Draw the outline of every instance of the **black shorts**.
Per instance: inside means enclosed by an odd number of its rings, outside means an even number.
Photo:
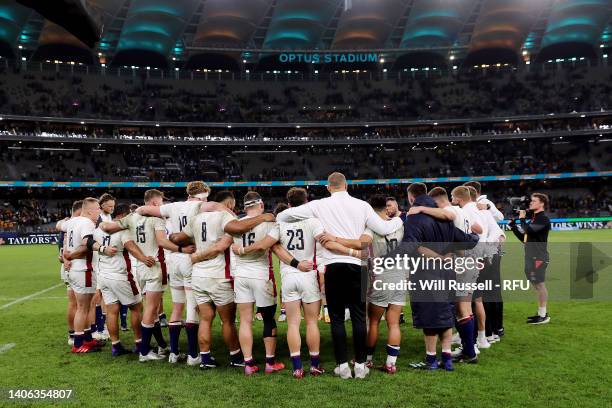
[[[525,273],[526,277],[532,284],[536,284],[545,282],[546,269],[549,263],[548,259],[540,259],[533,257],[535,258],[527,259],[525,261]]]

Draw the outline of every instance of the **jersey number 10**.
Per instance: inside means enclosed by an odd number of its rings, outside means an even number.
[[[145,226],[143,225],[138,225],[136,228],[136,235],[137,243],[145,243],[146,241],[145,231],[144,230]]]

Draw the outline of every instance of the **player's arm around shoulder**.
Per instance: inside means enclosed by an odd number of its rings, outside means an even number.
[[[104,221],[99,224],[99,228],[106,233],[111,234],[127,229],[132,229],[133,222],[135,219],[134,214],[130,214],[125,217],[117,221]]]
[[[383,220],[373,209],[368,203],[364,202],[365,219],[365,223],[366,227],[370,229],[374,232],[382,236],[385,236],[395,231],[399,227],[403,224],[402,220],[397,217],[390,220]]]
[[[154,217],[167,218],[169,215],[169,211],[170,207],[173,203],[169,204],[165,204],[161,206],[157,206],[147,205],[139,207],[134,211],[140,215],[150,217],[148,216]]]
[[[273,222],[276,220],[274,214],[268,213],[263,214],[249,218],[244,218],[239,220],[235,219],[225,224],[224,231],[229,234],[234,236],[243,234],[251,230],[261,224],[265,222]]]
[[[285,210],[278,214],[278,221],[281,222],[291,223],[300,221],[316,217],[316,209],[319,204],[319,200],[315,200],[301,205],[296,207],[292,207]]]

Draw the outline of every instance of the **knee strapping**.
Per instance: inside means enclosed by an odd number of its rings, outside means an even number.
[[[272,305],[270,306],[258,308],[259,312],[262,314],[263,322],[263,337],[274,337],[277,335],[272,333],[277,326],[275,318],[274,318],[276,310],[276,305]]]

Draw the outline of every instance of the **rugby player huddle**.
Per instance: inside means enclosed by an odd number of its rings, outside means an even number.
[[[235,216],[236,201],[231,191],[221,191],[209,202],[210,189],[202,180],[187,183],[187,200],[165,204],[163,192],[148,189],[144,195],[144,206],[117,204],[110,194],[75,202],[71,218],[59,222],[57,227],[63,234],[60,256],[62,275],[68,289],[69,303],[67,316],[72,353],[99,352],[108,336],[112,344],[112,356],[138,352],[140,362],[167,359],[170,364],[185,360],[187,365],[210,369],[219,366],[211,352],[213,320],[218,313],[230,367],[242,367],[247,377],[259,371],[253,355],[253,328],[254,308],[263,321],[263,341],[265,349],[265,374],[285,369],[284,364],[276,359],[276,319],[277,296],[272,261],[273,252],[280,260],[281,294],[287,325],[287,341],[295,379],[305,375],[300,355],[301,345],[300,326],[303,315],[306,326],[306,341],[310,356],[309,374],[317,376],[324,373],[319,356],[320,337],[318,325],[324,289],[325,266],[317,263],[317,254],[321,249],[368,263],[368,258],[386,256],[404,236],[404,225],[384,237],[366,228],[360,237],[340,237],[331,235],[317,217],[290,222],[276,222],[276,215],[290,207],[305,206],[309,198],[305,189],[292,187],[287,194],[287,204],[279,204],[273,213],[264,213],[264,202],[258,192],[250,191],[243,198],[244,217]],[[480,348],[488,348],[504,334],[500,307],[496,306],[488,317],[481,299],[474,299],[476,320],[472,313],[472,291],[457,293],[455,312],[457,333],[453,338],[451,329],[433,332],[433,348],[427,340],[429,333],[422,327],[426,337],[426,357],[424,362],[412,364],[413,368],[453,370],[452,361],[475,363]],[[480,194],[478,182],[452,190],[452,205],[445,190],[437,186],[428,193],[438,208],[413,205],[415,195],[427,194],[425,185],[416,182],[408,188],[408,197],[412,206],[407,215],[422,213],[443,221],[449,221],[466,234],[478,234],[480,240],[501,243],[506,237],[495,221],[503,218],[493,204]],[[380,369],[391,374],[395,373],[401,338],[399,325],[407,295],[407,291],[374,291],[370,288],[367,297],[368,328],[365,343],[367,357],[365,362],[355,360],[355,377],[364,378],[374,365],[373,358],[381,319],[388,325],[387,357]],[[369,200],[374,212],[385,221],[405,217],[394,198],[376,195]],[[169,345],[164,338],[160,313],[163,293],[169,285],[173,309],[168,323]],[[125,310],[130,310],[135,349],[127,350],[120,341],[119,329],[126,330]],[[353,377],[345,362],[339,361],[334,373],[342,378]],[[188,349],[186,355],[179,351],[179,336],[185,327]],[[473,270],[456,276],[466,281],[476,282],[479,271]],[[490,265],[498,264],[495,273],[499,276],[499,252],[488,254]],[[437,360],[436,337],[442,342],[442,361]],[[451,341],[461,345],[451,354]],[[237,308],[239,312],[239,330],[235,325]],[[429,252],[428,257],[445,256]]]

